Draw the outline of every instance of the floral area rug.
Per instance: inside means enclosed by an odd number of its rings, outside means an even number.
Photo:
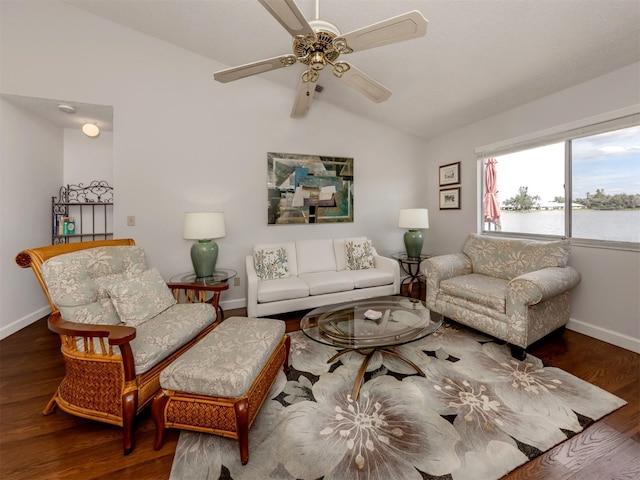
[[[508,346],[454,323],[445,323],[435,334],[425,339],[399,347],[397,351],[421,367],[427,378],[420,376],[407,364],[387,354],[375,352],[357,401],[350,399],[354,379],[363,357],[356,353],[344,354],[334,365],[326,362],[337,350],[309,339],[301,332],[291,333],[290,374],[280,374],[249,433],[249,464],[241,466],[237,441],[212,435],[181,431],[170,479],[199,480],[212,479],[257,480],[332,479],[408,480],[419,479],[486,480],[497,479],[582,430],[587,426],[625,404],[623,400],[557,368],[544,366],[540,360],[530,355],[522,362],[512,359]]]

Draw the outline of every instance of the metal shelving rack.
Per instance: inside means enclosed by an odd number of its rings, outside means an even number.
[[[105,181],[93,181],[85,187],[83,184],[62,186],[57,197],[52,197],[52,244],[69,243],[73,240],[78,242],[113,238],[113,233],[109,231],[110,224],[113,220],[113,188]],[[63,217],[74,217],[76,229],[74,234],[64,235],[60,227]]]

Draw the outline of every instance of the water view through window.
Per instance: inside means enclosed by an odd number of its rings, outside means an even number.
[[[640,125],[613,131],[565,141],[495,157],[497,200],[500,207],[500,218],[494,222],[484,222],[484,230],[517,233],[565,236],[584,239],[640,243]],[[571,193],[565,188],[565,166],[568,162],[571,167]],[[570,195],[570,224],[566,232],[566,200],[566,195]]]

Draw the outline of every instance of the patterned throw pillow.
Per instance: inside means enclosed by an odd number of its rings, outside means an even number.
[[[374,266],[374,261],[372,249],[372,244],[371,240],[365,240],[363,241],[346,241],[345,244],[347,265],[346,266],[346,270],[359,270],[373,268]]]
[[[254,250],[254,264],[258,278],[261,280],[265,280],[283,278],[289,277],[288,260],[287,251],[285,247],[279,247],[269,248]]]
[[[135,277],[106,285],[104,285],[122,322],[130,326],[137,326],[154,317],[176,303],[175,299],[160,274],[157,268],[152,268]]]

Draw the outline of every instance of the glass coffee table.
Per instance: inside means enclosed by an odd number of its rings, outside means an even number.
[[[443,319],[442,315],[430,311],[421,300],[398,296],[387,296],[315,308],[301,319],[301,329],[311,340],[342,349],[327,361],[332,363],[345,353],[356,352],[364,356],[363,361],[356,378],[351,397],[356,401],[369,362],[376,351],[391,355],[405,362],[416,370],[422,376],[426,375],[416,364],[395,351],[394,347],[416,341],[434,333],[442,325]]]

